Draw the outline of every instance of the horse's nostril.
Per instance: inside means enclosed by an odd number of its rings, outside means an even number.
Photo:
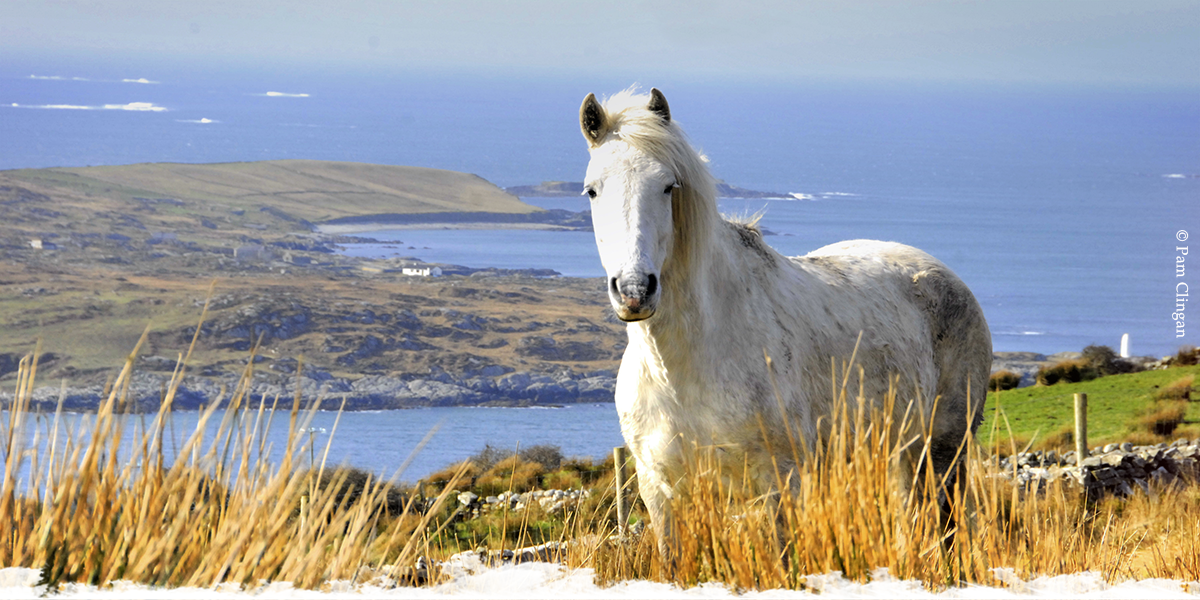
[[[616,277],[611,277],[609,283],[611,293],[619,295],[620,293],[618,287],[618,281]]]
[[[648,297],[653,296],[657,289],[657,284],[658,284],[656,276],[653,274],[649,274],[646,295]]]

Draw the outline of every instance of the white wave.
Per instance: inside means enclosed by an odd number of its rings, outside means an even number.
[[[90,79],[81,77],[48,76],[32,74],[28,77],[31,79],[40,80],[67,81],[91,81]]]
[[[310,94],[306,93],[289,93],[273,91],[269,91],[264,94],[259,94],[267,97],[278,97],[299,98],[303,98],[310,97]]]
[[[85,110],[93,110],[99,108],[90,106],[58,104],[56,105],[24,105],[12,102],[11,107],[20,108],[45,109]]]
[[[105,104],[102,109],[109,110],[146,111],[153,112],[163,112],[169,109],[146,102],[133,102],[126,104]]]
[[[852,193],[834,192],[825,192],[820,195],[831,197],[854,197],[859,195]]]
[[[177,119],[176,122],[185,123],[192,123],[205,124],[220,123],[220,121],[205,118],[199,119]]]
[[[95,80],[83,77],[69,77],[54,75],[47,76],[43,75],[31,74],[28,79],[55,81],[72,81],[89,82],[93,81],[104,82],[110,82],[114,80]],[[150,84],[157,84],[161,82],[155,81],[144,78],[123,78],[119,82],[127,83]]]
[[[790,193],[788,194],[797,200],[816,200],[815,196],[811,194],[801,193]]]
[[[28,105],[12,103],[11,107],[19,108],[42,109],[77,110],[119,110],[141,112],[163,112],[169,110],[165,107],[160,106],[147,102],[134,102],[125,104],[107,104],[99,106],[61,104],[33,105]]]
[[[1178,179],[1182,179],[1187,178],[1187,175],[1183,174],[1166,174],[1162,176],[1165,178]]]
[[[1046,335],[1048,332],[1036,331],[1004,331],[1000,332],[996,332],[996,335],[1015,336],[1035,336]]]

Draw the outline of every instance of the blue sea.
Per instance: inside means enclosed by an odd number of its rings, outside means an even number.
[[[1050,86],[705,82],[640,82],[661,88],[695,145],[706,153],[716,177],[743,188],[797,194],[806,199],[790,201],[723,201],[728,213],[762,213],[770,244],[787,254],[800,254],[842,239],[875,238],[912,244],[940,258],[968,283],[983,305],[997,350],[1052,353],[1098,343],[1118,347],[1122,333],[1130,333],[1132,354],[1163,356],[1200,339],[1200,327],[1177,338],[1176,283],[1200,283],[1200,276],[1175,277],[1181,237],[1200,230],[1200,94],[1193,90]],[[588,159],[577,125],[578,105],[587,93],[609,94],[635,82],[573,78],[456,77],[391,73],[197,68],[185,65],[69,62],[17,63],[0,59],[0,169],[163,162],[220,162],[299,158],[423,166],[473,172],[501,186],[581,179]],[[476,267],[547,267],[575,277],[602,275],[589,232],[405,231],[370,234],[389,243],[350,248],[346,252],[376,256],[409,256]],[[541,206],[586,210],[582,198],[526,199]]]
[[[487,444],[500,450],[519,451],[541,443],[559,447],[565,457],[591,457],[603,459],[623,443],[613,404],[575,404],[557,408],[504,408],[456,407],[339,413],[335,411],[317,411],[307,423],[307,411],[297,420],[296,464],[305,467],[325,463],[328,468],[346,464],[411,483],[480,452]],[[289,416],[285,411],[258,421],[256,410],[238,412],[236,424],[242,432],[253,432],[256,422],[265,435],[259,436],[272,464],[280,464],[287,446]],[[172,413],[163,438],[164,459],[172,460],[184,449],[202,414],[191,410]],[[44,466],[54,426],[54,414],[41,415],[26,424],[25,448],[37,442]],[[139,444],[144,431],[153,421],[153,415],[126,415],[122,433],[122,452],[132,452]],[[60,424],[60,456],[67,432],[89,439],[96,415],[65,413]],[[226,411],[218,409],[206,424],[201,456],[215,440]],[[8,423],[9,412],[0,410],[0,423]],[[28,463],[17,476],[29,480]]]

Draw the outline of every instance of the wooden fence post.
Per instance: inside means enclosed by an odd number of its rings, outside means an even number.
[[[1088,455],[1087,432],[1087,395],[1083,393],[1076,393],[1074,396],[1074,409],[1075,423],[1074,436],[1076,452],[1076,466],[1082,466],[1083,461]]]
[[[625,498],[626,476],[625,468],[626,460],[626,448],[623,446],[613,448],[616,492],[616,501],[618,528],[618,533],[623,536],[626,534],[628,522],[628,509]]]
[[[299,511],[300,523],[300,530],[302,536],[306,530],[307,513],[308,495],[302,495],[300,498],[300,507]]]

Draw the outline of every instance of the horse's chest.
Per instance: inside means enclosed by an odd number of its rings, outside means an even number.
[[[736,386],[738,393],[728,386],[702,376],[676,377],[671,373],[655,369],[654,365],[631,361],[627,356],[619,374],[616,393],[616,406],[620,417],[623,434],[630,445],[645,448],[649,451],[664,450],[674,441],[683,440],[701,445],[722,444],[738,440],[755,412],[749,403],[745,385]],[[765,385],[753,387],[753,393],[765,397],[769,389]]]

